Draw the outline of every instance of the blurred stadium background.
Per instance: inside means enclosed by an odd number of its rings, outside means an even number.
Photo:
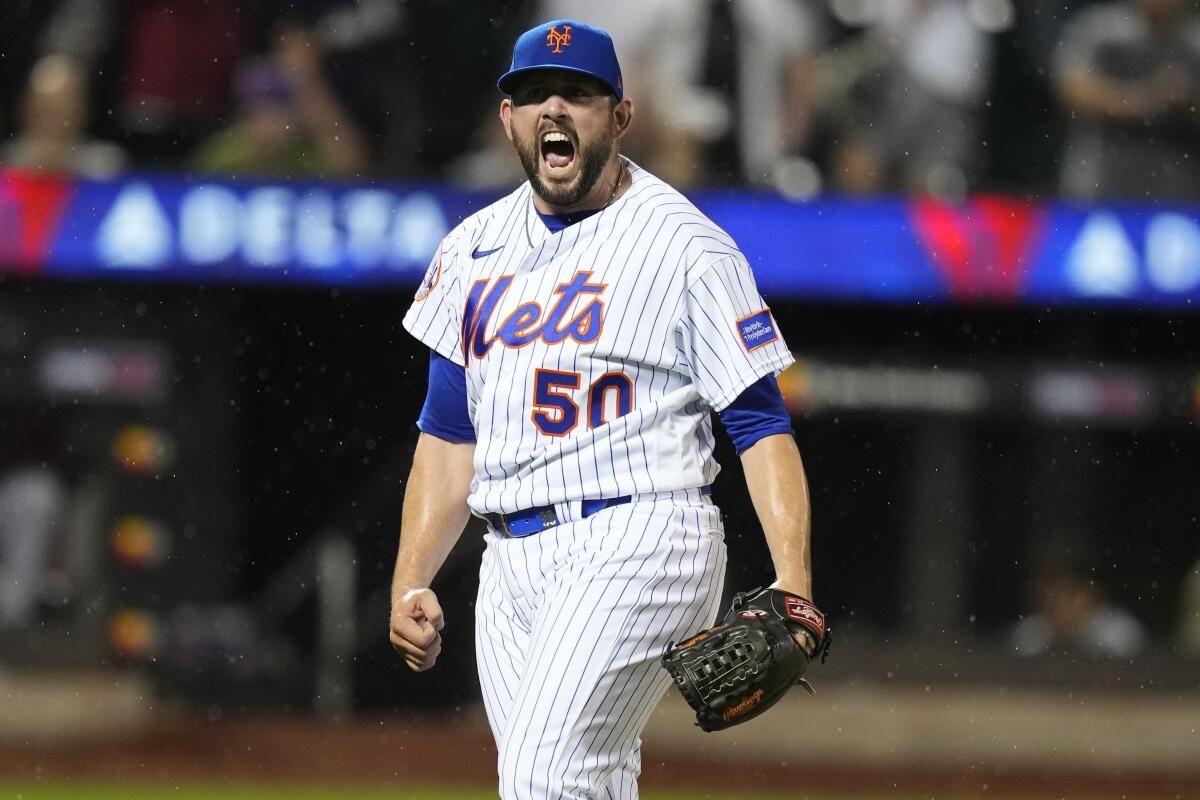
[[[449,619],[446,651],[434,672],[413,676],[390,651],[384,628],[400,501],[424,387],[425,355],[398,324],[439,238],[460,219],[522,179],[495,120],[495,82],[517,33],[541,19],[573,15],[613,31],[639,118],[625,152],[682,188],[741,242],[800,362],[781,379],[813,485],[816,591],[836,630],[832,659],[813,676],[819,690],[721,737],[699,734],[680,700],[665,700],[647,731],[644,785],[653,798],[1200,798],[1200,159],[1200,26],[1185,0],[642,0],[493,2],[385,0],[8,0],[0,6],[0,584],[0,797],[488,797],[495,757],[482,715],[470,641],[478,536],[467,533],[438,581]],[[768,580],[769,560],[735,467],[715,489],[728,518],[731,591]]]

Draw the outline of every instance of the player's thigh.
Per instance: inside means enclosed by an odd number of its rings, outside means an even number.
[[[532,631],[525,676],[512,705],[506,729],[500,738],[502,795],[506,798],[585,797],[611,785],[613,776],[636,750],[639,734],[670,681],[659,660],[666,646],[710,622],[719,603],[726,551],[715,511],[710,506],[654,507],[630,508],[594,522],[583,535],[592,537],[546,593]]]
[[[519,606],[506,572],[511,566],[506,563],[493,542],[489,541],[481,563],[479,588],[475,606],[475,645],[480,684],[485,707],[494,736],[499,740],[506,726],[509,714],[522,680],[529,645],[530,629],[526,616]]]

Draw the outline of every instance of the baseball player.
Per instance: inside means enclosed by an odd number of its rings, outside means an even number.
[[[458,225],[442,242],[403,322],[430,350],[428,392],[404,504],[393,586],[390,640],[414,671],[432,667],[442,647],[443,613],[430,584],[473,513],[488,523],[476,608],[476,646],[484,704],[498,747],[499,793],[504,798],[636,798],[641,730],[671,680],[659,661],[665,649],[715,618],[727,559],[721,518],[708,489],[718,472],[710,412],[717,411],[736,447],[782,590],[811,598],[808,495],[804,470],[774,377],[793,359],[733,240],[676,191],[618,153],[634,116],[609,34],[575,20],[555,20],[528,30],[515,43],[511,68],[500,77],[500,119],[529,181]]]

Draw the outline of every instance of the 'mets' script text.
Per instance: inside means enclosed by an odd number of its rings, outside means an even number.
[[[525,302],[518,306],[495,327],[495,333],[489,336],[497,310],[514,279],[512,275],[503,275],[493,279],[480,279],[471,286],[464,308],[462,344],[465,358],[483,359],[494,344],[498,343],[509,348],[518,348],[537,340],[553,345],[571,339],[581,344],[597,341],[602,330],[604,303],[597,297],[607,288],[607,284],[589,283],[591,271],[577,271],[569,282],[558,285],[552,293],[556,298],[546,312],[537,301]],[[592,300],[568,318],[579,299],[593,296]]]

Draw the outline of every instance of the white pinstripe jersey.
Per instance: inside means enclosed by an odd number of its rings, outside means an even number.
[[[477,512],[511,512],[558,502],[692,488],[711,483],[717,474],[710,410],[721,411],[757,379],[782,370],[794,360],[756,288],[749,265],[731,238],[677,191],[629,161],[632,186],[606,209],[553,234],[533,210],[529,183],[465,220],[442,241],[403,324],[421,342],[466,368],[468,410],[476,433],[475,474],[468,503]]]

